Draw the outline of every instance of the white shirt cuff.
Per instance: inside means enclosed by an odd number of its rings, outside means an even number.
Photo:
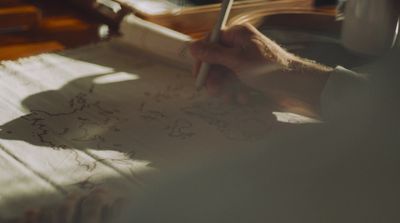
[[[320,97],[321,103],[322,117],[325,119],[329,119],[332,117],[342,113],[347,109],[350,104],[353,97],[351,96],[359,95],[360,89],[364,86],[367,79],[364,75],[348,70],[338,65],[332,72],[330,76]]]

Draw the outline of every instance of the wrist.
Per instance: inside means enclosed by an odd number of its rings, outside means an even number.
[[[327,75],[334,70],[334,68],[321,64],[320,64],[315,61],[293,55],[290,58],[289,68],[296,71],[300,73],[312,73],[319,74],[323,76]]]
[[[293,56],[290,61],[288,67],[289,71],[287,73],[292,77],[286,78],[291,81],[290,85],[292,90],[292,100],[297,102],[293,104],[301,105],[301,110],[307,111],[307,115],[317,116],[320,112],[320,98],[322,93],[329,78],[331,73],[334,69],[328,66],[322,65],[310,60],[304,59],[299,57]]]

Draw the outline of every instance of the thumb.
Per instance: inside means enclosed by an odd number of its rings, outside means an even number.
[[[239,59],[235,56],[237,55],[235,49],[222,46],[218,44],[212,43],[208,43],[203,41],[199,41],[191,44],[190,49],[192,55],[195,59],[212,64],[217,64],[222,65],[228,68],[233,69],[234,67],[233,66],[237,65],[239,61]]]

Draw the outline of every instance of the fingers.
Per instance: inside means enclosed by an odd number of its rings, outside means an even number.
[[[191,44],[190,49],[192,56],[198,60],[212,64],[217,64],[225,66],[230,69],[234,69],[236,65],[240,62],[236,48],[231,48],[222,46],[222,45],[210,43],[203,41],[198,41]]]
[[[200,41],[195,42],[189,47],[194,58],[198,60],[192,70],[196,77],[202,62],[206,62],[212,65],[207,78],[206,85],[209,95],[220,97],[227,103],[236,102],[240,104],[247,104],[250,100],[251,91],[250,87],[260,90],[257,80],[260,75],[270,75],[271,72],[267,72],[266,67],[271,68],[271,62],[279,62],[276,69],[282,69],[280,64],[285,65],[289,58],[287,53],[275,43],[266,37],[251,25],[245,24],[246,25],[233,26],[226,30],[221,31],[221,36],[220,43],[216,44]],[[264,89],[263,85],[260,89]]]
[[[247,104],[248,100],[248,97],[250,89],[242,84],[234,75],[233,72],[224,67],[220,66],[212,66],[207,79],[206,86],[207,92],[210,96],[219,97],[226,103],[230,104],[231,103]]]
[[[230,86],[234,80],[233,76],[233,72],[223,66],[213,65],[211,67],[207,76],[207,79],[205,84],[207,91],[207,93],[211,96],[218,97],[222,95],[226,94],[231,87]],[[197,74],[199,67],[201,63],[199,62],[194,66],[193,70],[194,76],[197,76]]]
[[[224,66],[233,72],[237,76],[243,75],[243,73],[247,73],[248,69],[256,69],[268,62],[267,60],[269,55],[271,54],[266,47],[267,41],[264,36],[260,33],[252,25],[242,25],[238,26],[234,26],[221,32],[221,39],[220,44],[210,43],[203,40],[195,42],[190,45],[190,50],[194,58],[200,61],[209,63],[213,65],[219,65]],[[196,77],[200,67],[201,62],[196,62],[193,68],[193,73]]]
[[[241,105],[247,105],[249,102],[249,91],[251,90],[241,84],[240,82],[236,81],[230,85],[226,87],[226,89],[222,95],[222,98],[225,103],[230,104],[235,103]]]
[[[243,25],[239,25],[233,26],[228,29],[221,32],[221,43],[229,47],[242,47],[243,45],[247,45],[247,43],[253,36],[258,35],[263,35],[253,26],[249,24],[245,24]]]
[[[224,89],[227,85],[230,80],[229,76],[233,74],[227,69],[221,66],[213,65],[215,66],[212,66],[207,77],[206,86],[207,91],[210,96],[218,97],[219,96],[223,93]]]

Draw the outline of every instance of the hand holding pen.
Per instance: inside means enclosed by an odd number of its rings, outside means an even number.
[[[220,41],[217,43],[212,43],[202,40],[192,43],[190,50],[194,58],[203,63],[212,64],[208,72],[205,81],[205,86],[210,95],[223,97],[227,101],[236,101],[243,104],[247,102],[253,92],[260,92],[274,102],[285,107],[297,104],[302,106],[305,105],[315,108],[319,106],[319,98],[332,69],[314,62],[294,55],[288,52],[273,41],[261,33],[253,26],[247,24],[234,26],[220,32]],[[194,74],[199,73],[199,62],[194,68]]]

